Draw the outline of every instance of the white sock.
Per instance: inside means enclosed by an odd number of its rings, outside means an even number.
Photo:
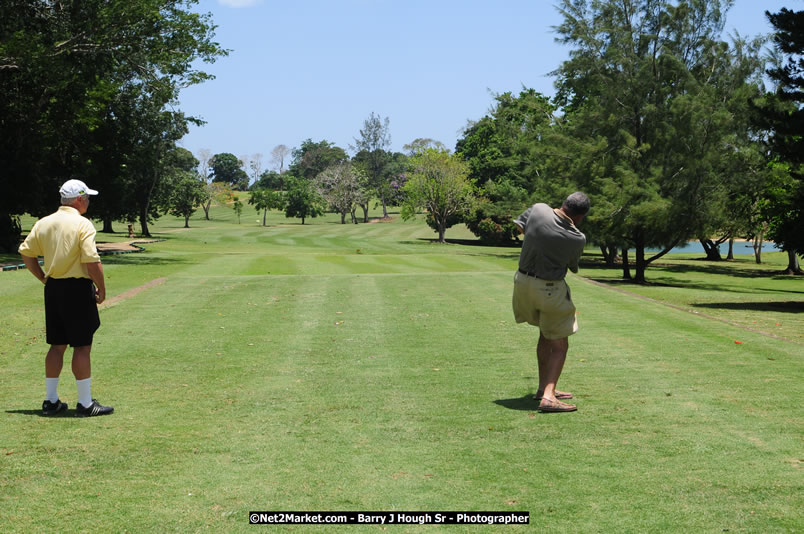
[[[59,398],[57,392],[59,377],[54,378],[50,378],[46,377],[46,400],[52,403],[58,402]]]
[[[76,380],[76,382],[78,393],[78,402],[85,408],[92,404],[91,389],[91,378],[80,380]]]

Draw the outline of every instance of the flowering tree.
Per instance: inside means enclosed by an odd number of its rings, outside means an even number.
[[[330,166],[317,176],[316,185],[320,194],[334,210],[341,215],[341,223],[345,225],[347,213],[351,214],[352,222],[356,224],[357,220],[354,214],[357,206],[364,202],[367,195],[362,186],[366,181],[361,174],[365,172],[354,167],[347,162]]]
[[[207,194],[204,201],[201,206],[204,210],[206,220],[210,220],[209,211],[213,202],[219,205],[224,205],[231,201],[232,201],[234,193],[226,184],[219,182],[214,182],[206,184]]]

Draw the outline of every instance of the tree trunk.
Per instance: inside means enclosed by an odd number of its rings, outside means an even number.
[[[386,203],[385,194],[384,191],[381,195],[381,200],[383,211],[383,218],[388,218],[387,204]]]
[[[303,226],[305,223],[305,217],[303,217],[305,216],[301,217],[302,223]]]
[[[797,254],[792,250],[787,250],[788,258],[788,266],[786,270],[785,269],[785,274],[794,274],[799,275],[804,273],[801,268]]]
[[[184,228],[190,228],[189,225],[189,220],[190,216],[188,215],[189,216],[185,216],[185,224]]]
[[[699,237],[699,241],[703,247],[706,254],[706,259],[710,261],[722,261],[722,257],[720,253],[718,245],[710,239],[700,239]]]
[[[629,261],[628,248],[623,247],[622,252],[622,257],[623,275],[623,279],[628,280],[632,280],[632,276],[630,270],[630,265]]]
[[[142,230],[142,237],[152,237],[148,229],[148,225],[147,220],[151,197],[159,179],[159,174],[155,171],[152,182],[146,198],[140,209],[140,222]]]
[[[441,243],[445,243],[445,236],[446,224],[444,223],[439,223],[438,226],[438,242]]]
[[[204,209],[205,215],[205,219],[209,221],[210,219],[209,215],[209,211],[211,206],[211,200],[210,200],[205,203],[202,204],[202,208]]]
[[[356,207],[353,207],[350,212],[352,223],[357,224],[358,224],[358,221],[356,215]]]
[[[147,203],[140,208],[140,212],[139,216],[141,228],[141,233],[143,237],[152,237],[149,231],[147,221],[148,205]]]
[[[761,232],[754,237],[752,245],[755,256],[755,260],[756,264],[761,264],[761,257],[763,242],[763,232]]]
[[[641,284],[645,284],[645,271],[647,267],[647,263],[645,259],[645,244],[643,236],[642,229],[638,229],[635,233],[635,237],[634,241],[636,261],[635,267],[636,273],[634,281]]]
[[[368,202],[365,204],[361,204],[361,207],[364,213],[364,223],[368,223],[369,220],[368,215],[369,208],[369,204]]]
[[[634,238],[636,261],[636,274],[635,281],[641,284],[646,283],[645,272],[650,264],[668,253],[679,244],[680,240],[678,238],[670,244],[665,246],[663,250],[654,255],[649,258],[645,258],[645,253],[646,245],[644,237],[644,229],[640,229],[635,232]]]
[[[733,245],[734,247],[734,238],[732,237],[733,238],[729,238],[727,260],[734,260]]]
[[[266,225],[267,215],[267,209],[264,209],[263,217],[263,221],[262,224],[265,228]]]
[[[602,254],[606,265],[610,267],[615,266],[617,259],[617,248],[614,246],[601,245],[600,248]]]
[[[645,262],[644,247],[638,245],[635,247],[636,263],[635,267],[636,271],[635,282],[642,284],[646,283],[645,282],[645,272],[647,267],[647,263]]]
[[[347,210],[346,212],[345,210],[340,212],[341,218],[341,224],[345,224],[346,220],[346,216]]]
[[[110,218],[104,218],[102,222],[102,228],[101,232],[106,233],[114,233],[113,226],[113,220]]]

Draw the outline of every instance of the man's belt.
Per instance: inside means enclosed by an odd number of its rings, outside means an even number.
[[[519,267],[518,272],[527,276],[533,277],[536,278],[541,278],[534,272],[530,271],[526,271],[520,268]]]

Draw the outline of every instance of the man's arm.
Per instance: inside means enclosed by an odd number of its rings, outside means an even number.
[[[89,276],[96,287],[96,300],[98,304],[102,303],[105,299],[106,293],[105,282],[103,268],[101,262],[86,263]]]
[[[577,254],[569,264],[568,267],[572,272],[577,274],[579,270],[579,262],[583,252],[585,244],[585,239],[584,241],[577,253]]]
[[[517,218],[511,221],[517,226],[519,234],[524,234],[526,225],[533,207],[531,206]]]
[[[38,258],[24,255],[21,256],[26,267],[41,283],[46,283],[46,276],[39,263]]]

